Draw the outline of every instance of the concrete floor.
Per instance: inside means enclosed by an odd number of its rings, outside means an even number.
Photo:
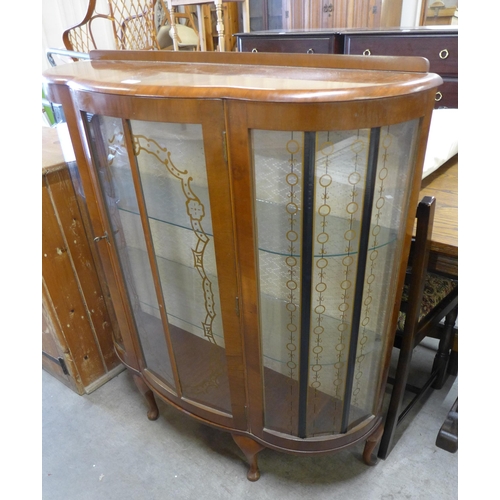
[[[158,400],[161,416],[154,422],[146,418],[146,406],[129,373],[124,371],[91,394],[83,396],[77,395],[46,372],[42,372],[43,402],[42,499],[47,500],[180,500],[188,499],[230,500],[296,500],[337,498],[347,500],[398,499],[445,500],[458,499],[458,453],[449,453],[435,446],[436,436],[458,393],[458,379],[449,377],[443,390],[433,392],[420,406],[420,410],[408,416],[398,430],[398,442],[387,459],[372,467],[365,466],[361,459],[363,444],[335,454],[312,457],[293,456],[266,449],[259,453],[260,480],[253,483],[246,479],[247,466],[243,456],[229,434],[203,425]]]

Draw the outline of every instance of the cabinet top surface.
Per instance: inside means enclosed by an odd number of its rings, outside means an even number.
[[[161,61],[103,60],[89,60],[54,67],[44,73],[45,83],[66,85],[75,90],[108,94],[153,97],[232,99],[277,102],[329,102],[392,97],[423,91],[435,87],[441,83],[440,77],[432,73],[370,70],[335,68],[245,64]]]
[[[58,133],[56,128],[46,127],[42,127],[42,173],[48,173],[55,169],[66,168],[66,165],[60,142]]]

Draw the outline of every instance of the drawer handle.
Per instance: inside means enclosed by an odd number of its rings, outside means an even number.
[[[439,91],[437,91],[435,97],[435,101],[438,102],[442,100],[443,96],[441,92]]]
[[[259,51],[255,48],[254,48],[250,51],[253,53],[257,53]]]
[[[365,56],[370,56],[371,54],[371,53],[370,49],[365,49],[362,54]]]
[[[306,51],[307,54],[311,54],[314,53],[314,49],[310,48]]]
[[[446,49],[444,49],[439,52],[439,56],[441,59],[445,59],[448,58],[449,54],[449,51]]]

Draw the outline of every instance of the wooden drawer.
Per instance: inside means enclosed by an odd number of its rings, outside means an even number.
[[[288,37],[281,37],[277,36],[273,37],[261,36],[242,36],[238,37],[238,48],[240,52],[270,52],[293,53],[313,53],[324,54],[335,53],[335,44],[337,39],[335,35],[328,36]]]
[[[344,54],[361,55],[418,56],[428,58],[430,65],[430,71],[445,76],[458,76],[458,36],[406,35],[395,34],[379,35],[358,35],[345,35]]]
[[[458,108],[458,79],[449,79],[443,78],[444,82],[438,89],[436,96],[435,108]]]

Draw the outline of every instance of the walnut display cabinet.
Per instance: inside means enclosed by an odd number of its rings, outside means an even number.
[[[427,72],[429,62],[419,58],[213,53],[93,52],[90,60],[54,67],[43,75],[48,97],[64,109],[102,264],[121,332],[116,351],[148,401],[148,418],[157,419],[156,396],[201,422],[231,433],[249,463],[248,479],[258,480],[257,454],[263,447],[299,454],[327,453],[365,442],[363,458],[369,464],[382,431],[382,404],[398,309],[420,185],[420,179],[435,91],[442,78]]]

